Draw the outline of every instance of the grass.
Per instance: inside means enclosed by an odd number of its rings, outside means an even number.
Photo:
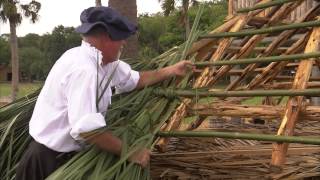
[[[36,83],[20,83],[19,86],[18,98],[22,97],[36,90],[42,86],[43,84],[43,82],[38,82]],[[8,82],[1,82],[0,85],[0,98],[5,97],[10,97],[11,93],[11,84]]]

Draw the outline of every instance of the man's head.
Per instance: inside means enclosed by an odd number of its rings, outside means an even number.
[[[135,33],[138,27],[132,23],[127,19],[111,8],[102,6],[100,7],[91,7],[85,10],[81,13],[80,18],[82,24],[76,28],[76,31],[82,34],[85,40],[94,46],[102,52],[105,63],[117,60],[118,55],[126,39]]]

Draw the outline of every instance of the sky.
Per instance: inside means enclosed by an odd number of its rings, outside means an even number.
[[[34,24],[30,23],[30,19],[24,19],[22,23],[17,28],[17,36],[23,36],[29,33],[35,33],[41,35],[46,33],[50,33],[53,29],[55,27],[59,25],[68,26],[72,26],[76,27],[76,26],[80,25],[80,14],[84,9],[95,5],[95,0],[37,0],[42,4],[41,8],[39,12],[40,16],[39,21]],[[161,11],[161,8],[158,0],[137,0],[138,14],[147,13],[152,14]],[[0,34],[9,33],[9,25],[0,23]],[[107,0],[102,0],[102,5],[107,6]],[[32,0],[20,0],[20,2],[29,2]]]

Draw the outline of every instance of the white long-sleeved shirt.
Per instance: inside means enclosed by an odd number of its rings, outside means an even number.
[[[53,150],[60,152],[67,152],[81,150],[80,142],[84,140],[78,135],[84,132],[88,132],[106,126],[105,118],[104,116],[111,101],[112,92],[111,87],[115,87],[117,93],[125,92],[133,90],[136,86],[140,77],[138,72],[131,69],[129,65],[124,62],[119,60],[102,66],[102,55],[100,51],[83,41],[81,46],[66,51],[57,61],[51,70],[39,95],[34,110],[32,117],[29,124],[29,133],[35,140]],[[103,95],[97,110],[96,106],[97,72],[98,71],[98,84],[102,83],[98,91],[99,97],[102,92],[110,76],[115,69],[112,80],[106,91]]]

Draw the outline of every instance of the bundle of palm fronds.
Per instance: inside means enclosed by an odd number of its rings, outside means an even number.
[[[100,129],[91,133],[99,133],[100,131],[111,130],[113,134],[121,138],[123,142],[123,149],[120,157],[104,152],[93,146],[89,146],[86,150],[80,152],[65,164],[48,177],[48,179],[150,179],[150,174],[148,169],[143,169],[139,166],[126,160],[139,148],[151,148],[155,139],[155,135],[162,125],[170,116],[180,101],[176,99],[170,99],[154,95],[153,90],[157,86],[174,88],[179,87],[187,87],[189,75],[179,82],[174,78],[152,87],[147,87],[142,90],[132,92],[127,94],[115,95],[112,99],[113,104],[109,107],[106,121],[108,126],[104,129]],[[13,179],[15,176],[15,169],[23,153],[31,139],[28,133],[28,123],[32,113],[39,90],[0,109],[0,132],[1,136],[0,147],[0,176],[4,179]],[[180,60],[186,58],[186,53],[193,41],[197,38],[198,32],[196,28],[198,24],[203,7],[200,7],[198,14],[196,18],[189,38],[185,43],[178,47],[170,50],[156,58],[148,61],[144,61],[130,62],[133,68],[139,71],[159,68],[176,63]]]

